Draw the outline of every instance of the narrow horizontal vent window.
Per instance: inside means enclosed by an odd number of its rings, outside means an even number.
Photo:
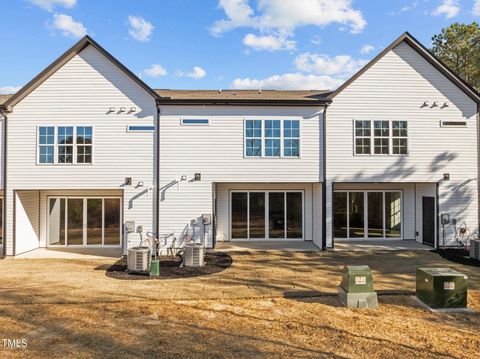
[[[442,119],[441,123],[441,127],[467,127],[467,122],[465,121],[443,121]]]
[[[182,125],[209,125],[209,119],[182,119],[181,122]]]
[[[127,130],[130,132],[154,132],[155,130],[155,126],[151,126],[145,125],[146,126],[136,125],[131,125],[133,126],[128,126]]]

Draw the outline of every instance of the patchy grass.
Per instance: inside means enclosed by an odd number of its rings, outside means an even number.
[[[352,253],[312,253],[257,252],[232,254],[233,264],[223,272],[201,277],[143,281],[119,280],[105,276],[105,267],[115,261],[10,260],[0,261],[0,338],[27,338],[27,349],[9,349],[0,347],[1,358],[16,357],[113,357],[211,358],[268,357],[428,358],[457,357],[478,358],[480,348],[480,290],[470,290],[469,305],[475,313],[431,313],[419,306],[413,298],[415,267],[432,265],[452,267],[469,275],[471,288],[480,289],[478,269],[454,264],[431,252]],[[352,310],[341,307],[335,295],[342,266],[346,264],[369,264],[374,269],[376,288],[379,293],[379,310]]]

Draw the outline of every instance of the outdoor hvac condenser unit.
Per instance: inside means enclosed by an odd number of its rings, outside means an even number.
[[[452,269],[446,268],[417,268],[416,275],[416,294],[417,298],[430,307],[438,309],[447,308],[467,308],[468,277],[467,276]]]
[[[480,260],[480,240],[470,240],[470,257],[475,259]]]
[[[143,246],[133,247],[128,249],[127,263],[127,267],[129,272],[138,273],[145,273],[150,272],[151,260],[151,251],[149,247]]]
[[[183,263],[185,267],[200,267],[204,266],[204,246],[201,244],[195,243],[185,244],[184,251],[184,263]]]

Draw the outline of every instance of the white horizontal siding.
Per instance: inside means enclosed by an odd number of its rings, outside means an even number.
[[[472,229],[478,229],[478,193],[477,188],[478,162],[477,141],[478,125],[476,116],[477,104],[422,57],[406,43],[401,43],[387,54],[334,98],[333,102],[327,113],[326,128],[327,144],[327,181],[337,182],[439,182],[439,197],[440,213],[450,213],[453,217],[464,218],[468,221],[467,225]],[[407,120],[409,129],[409,154],[405,156],[390,155],[354,156],[354,120]],[[467,128],[448,128],[439,126],[442,120],[462,120],[467,122]],[[331,198],[329,194],[327,204],[327,215],[331,217]],[[426,100],[430,105],[437,101],[438,107],[421,107]],[[450,182],[443,182],[443,173],[450,173]],[[453,232],[449,231],[448,241],[454,241]],[[329,223],[327,234],[331,231],[331,223]],[[472,181],[467,185],[461,186],[463,182]],[[449,106],[441,108],[445,102]]]
[[[156,108],[154,98],[93,47],[88,46],[51,76],[17,105],[9,116],[8,136],[9,140],[8,160],[7,227],[7,249],[10,255],[12,251],[12,190],[27,189],[64,189],[68,190],[85,189],[123,189],[125,195],[124,208],[125,220],[133,220],[145,226],[145,230],[153,230],[153,195],[147,196],[147,188],[154,185],[155,137],[154,133],[141,133],[127,132],[127,125],[155,125]],[[37,146],[37,126],[84,125],[94,127],[93,165],[36,165]],[[126,177],[133,177],[133,186],[123,186]],[[144,188],[135,186],[140,181],[144,182]],[[114,113],[107,113],[110,107],[116,108]],[[136,107],[136,112],[128,113],[131,107]],[[127,112],[117,113],[122,106]]]
[[[160,132],[161,136],[160,149],[160,180],[161,184],[160,227],[163,232],[175,232],[178,236],[191,221],[199,219],[201,215],[213,213],[213,183],[271,183],[320,182],[322,177],[322,154],[321,149],[322,109],[309,107],[264,107],[230,106],[162,106]],[[301,158],[244,158],[244,119],[299,119],[301,130]],[[210,120],[209,126],[189,126],[180,124],[181,118],[206,118]],[[195,173],[201,173],[202,180],[196,183],[193,178]],[[183,174],[187,177],[187,181],[180,181]],[[208,242],[213,243],[210,236]]]

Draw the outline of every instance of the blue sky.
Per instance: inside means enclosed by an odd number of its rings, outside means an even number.
[[[3,44],[0,57],[0,93],[10,93],[27,82],[84,35],[88,33],[118,59],[151,86],[155,88],[188,89],[268,88],[287,89],[334,89],[407,29],[424,44],[430,47],[432,35],[454,22],[469,23],[480,19],[480,0],[160,0],[10,0],[1,2],[0,40]]]

